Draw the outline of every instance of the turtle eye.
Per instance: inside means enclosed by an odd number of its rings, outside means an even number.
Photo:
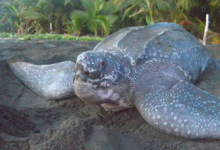
[[[104,60],[103,62],[102,60],[101,65],[104,66],[105,64]]]
[[[89,71],[86,71],[85,74],[88,75],[90,74]]]
[[[96,79],[100,77],[101,73],[100,71],[96,71],[94,72],[90,72],[89,74],[89,78],[94,79]]]

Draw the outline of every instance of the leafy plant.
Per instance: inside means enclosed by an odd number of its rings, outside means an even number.
[[[77,0],[63,0],[65,1],[59,0],[38,0],[38,2],[36,6],[41,9],[42,12],[44,12],[44,14],[48,16],[48,21],[47,26],[49,29],[49,24],[52,23],[54,33],[61,33],[63,28],[63,21],[64,23],[67,19],[68,20],[69,15],[73,8],[78,7],[80,7],[79,1]]]
[[[145,20],[146,24],[150,25],[155,23],[158,22],[164,21],[173,22],[181,22],[181,21],[186,19],[189,11],[190,11],[190,9],[197,6],[199,2],[198,0],[193,1],[185,0],[126,0],[111,0],[109,3],[116,5],[119,11],[122,9],[124,10],[123,19],[128,19],[135,18],[135,20],[139,20],[140,23],[143,24],[143,20]]]
[[[117,18],[115,15],[111,14],[105,14],[102,12],[107,12],[106,9],[104,0],[81,0],[84,11],[80,10],[76,10],[71,13],[72,24],[75,31],[79,33],[81,32],[82,28],[82,26],[86,24],[86,26],[89,30],[89,31],[93,32],[95,36],[97,36],[99,32],[100,32],[106,36],[108,35],[114,22],[115,22]]]
[[[19,33],[23,34],[29,32],[30,29],[33,28],[33,24],[38,21],[38,25],[39,23],[39,21],[46,20],[47,20],[47,16],[43,14],[40,13],[40,10],[35,7],[29,6],[25,6],[25,0],[18,0],[11,3],[9,3],[4,6],[3,9],[2,13],[3,15],[2,19],[0,21],[2,24],[4,21],[5,26],[10,26],[12,30],[17,30],[17,33]],[[37,29],[32,29],[35,30]],[[24,3],[21,3],[22,2]]]
[[[215,33],[220,32],[220,19],[218,16],[220,12],[220,5],[219,0],[174,0],[62,0],[9,0],[6,2],[0,2],[0,31],[3,31],[24,34],[37,34],[50,32],[50,25],[51,23],[53,28],[52,33],[66,33],[77,36],[93,34],[96,36],[107,36],[112,32],[128,26],[150,25],[159,22],[174,22],[181,25],[196,36],[201,38],[204,32],[205,14],[209,12],[211,21],[210,26],[210,32],[213,32],[216,38],[218,37]],[[211,41],[218,41],[216,40],[210,40]]]

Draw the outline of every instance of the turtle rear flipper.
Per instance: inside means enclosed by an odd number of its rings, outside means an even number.
[[[75,63],[74,63],[70,61],[64,61],[66,62],[55,63],[57,64],[45,65],[35,65],[30,63],[20,62],[8,62],[9,65],[14,74],[23,84],[29,88],[34,92],[37,94],[42,96],[48,99],[60,99],[69,97],[74,95],[73,82],[75,73],[74,71]]]
[[[220,139],[220,99],[216,97],[186,81],[181,81],[176,83],[173,87],[162,92],[152,92],[146,95],[144,99],[138,99],[134,102],[137,108],[145,120],[150,124],[158,129],[166,132],[166,133],[183,136],[189,138],[209,138]]]

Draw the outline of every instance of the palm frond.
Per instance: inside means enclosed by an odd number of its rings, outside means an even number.
[[[124,12],[122,16],[122,20],[123,20],[127,17],[131,15],[133,12],[133,10],[138,6],[133,5],[129,7],[124,11]]]
[[[28,11],[25,11],[25,18],[29,20],[33,19],[34,20],[39,20],[37,19],[42,20],[40,19],[48,20],[49,18],[45,15],[41,13],[30,10],[26,10]]]
[[[37,4],[35,5],[38,7],[42,7],[43,5],[47,4],[47,0],[39,0]]]
[[[78,10],[74,10],[76,11],[72,11],[70,15],[71,20],[72,19],[77,18],[83,18],[81,19],[86,18],[87,18],[87,13],[84,11]]]
[[[118,10],[122,10],[133,4],[135,4],[139,2],[140,1],[144,1],[142,0],[111,0],[107,3],[114,5],[117,9]]]
[[[95,5],[93,0],[81,0],[82,6],[84,7],[85,11],[92,15],[94,13]]]
[[[160,10],[162,10],[166,11],[171,9],[171,7],[169,3],[167,1],[163,0],[155,0],[156,2],[157,8]]]
[[[183,9],[188,11],[192,8],[198,5],[200,2],[199,0],[179,0],[179,2],[181,5]]]

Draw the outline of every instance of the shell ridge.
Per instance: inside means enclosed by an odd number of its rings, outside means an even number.
[[[131,32],[136,30],[137,32],[137,30],[145,28],[145,26],[142,26],[138,27],[132,27],[132,30],[129,31],[119,40],[118,41],[116,44],[116,46],[117,48],[119,44],[130,32],[131,34]]]

